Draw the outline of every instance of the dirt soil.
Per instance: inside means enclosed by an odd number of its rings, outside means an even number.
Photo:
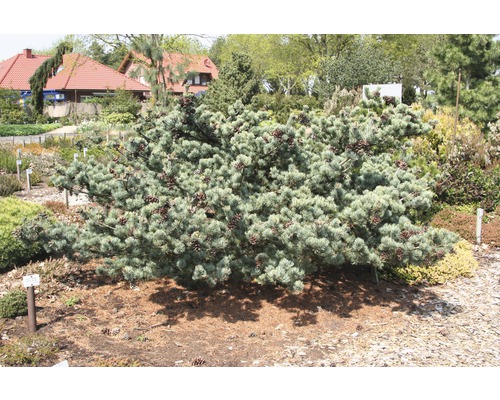
[[[282,289],[247,285],[229,285],[211,290],[189,290],[168,279],[140,283],[136,286],[96,275],[94,270],[99,261],[83,265],[63,260],[44,260],[0,274],[0,294],[22,286],[22,277],[29,273],[40,273],[41,283],[36,292],[38,334],[57,339],[60,349],[56,357],[41,364],[46,367],[66,360],[70,367],[99,366],[207,367],[286,366],[500,366],[500,321],[498,312],[500,304],[500,252],[498,248],[477,248],[476,254],[480,267],[473,278],[463,278],[437,287],[411,287],[383,281],[375,284],[369,269],[360,268],[338,269],[328,274],[311,277],[301,294],[291,294]],[[27,316],[0,320],[0,345],[5,345],[29,334]],[[55,189],[42,186],[18,195],[27,200],[42,202],[61,198]],[[49,278],[48,269],[57,267],[57,279]]]

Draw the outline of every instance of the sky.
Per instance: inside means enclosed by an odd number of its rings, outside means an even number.
[[[63,34],[0,34],[0,62],[23,52],[23,49],[29,48],[39,50],[44,50],[52,47],[66,36]]]
[[[466,12],[461,7],[429,0],[419,0],[418,7],[406,8],[400,0],[383,0],[376,2],[365,0],[338,3],[321,0],[309,0],[292,4],[266,0],[238,3],[228,0],[211,0],[209,8],[205,0],[190,0],[188,9],[193,10],[202,9],[204,12],[176,12],[172,15],[172,10],[164,0],[146,0],[147,7],[117,7],[115,2],[105,2],[101,0],[87,0],[69,13],[63,7],[48,7],[48,3],[32,0],[23,0],[23,2],[10,1],[2,5],[2,17],[0,25],[0,62],[21,52],[25,48],[43,50],[51,48],[67,34],[118,33],[128,33],[205,34],[213,36],[232,33],[448,33],[499,33],[500,3],[487,0],[474,0],[474,7],[468,7]]]

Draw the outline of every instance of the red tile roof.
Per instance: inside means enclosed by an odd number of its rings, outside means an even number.
[[[71,53],[63,56],[63,63],[58,73],[53,77],[49,79],[45,88],[47,90],[109,90],[124,89],[132,91],[145,92],[151,91],[148,87],[122,74],[111,68],[101,64],[94,60],[81,54]],[[30,90],[29,79],[40,65],[51,56],[33,55],[24,53],[11,57],[0,64],[0,88],[20,90]]]
[[[219,74],[218,69],[208,56],[201,55],[174,53],[164,53],[163,65],[168,66],[176,74],[176,68],[184,72],[190,72],[205,73],[210,75],[211,79],[217,79]],[[134,69],[133,57],[136,57],[146,61],[145,56],[136,53],[128,54],[122,62],[117,70],[127,75]],[[170,79],[167,83],[167,88],[177,93],[185,93],[184,81],[174,82]],[[206,90],[208,86],[200,85],[190,85],[189,92],[196,93],[202,90]]]

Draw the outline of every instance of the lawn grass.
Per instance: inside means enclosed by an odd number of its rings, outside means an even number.
[[[0,124],[0,137],[15,136],[26,136],[42,134],[61,127],[62,125],[58,123],[52,123],[50,124]]]

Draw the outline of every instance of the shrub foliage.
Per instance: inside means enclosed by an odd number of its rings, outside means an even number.
[[[28,311],[27,302],[27,296],[25,290],[16,290],[9,292],[0,298],[0,318],[13,318],[18,316],[27,315]]]
[[[27,261],[43,249],[37,240],[22,241],[16,236],[15,231],[20,228],[25,223],[39,215],[45,208],[37,204],[23,201],[13,197],[0,198],[0,270],[11,267],[17,264]],[[42,220],[47,220],[47,216],[45,213]]]
[[[336,116],[318,117],[306,109],[285,125],[269,123],[266,112],[254,112],[237,103],[229,108],[227,117],[202,107],[194,108],[191,96],[185,96],[171,113],[146,117],[136,128],[136,135],[120,151],[120,155],[106,165],[89,158],[87,162],[75,161],[53,182],[74,192],[85,192],[100,205],[84,212],[86,226],[78,231],[73,227],[56,226],[53,230],[40,230],[52,248],[84,257],[100,256],[105,259],[104,271],[133,280],[162,276],[171,277],[181,282],[196,282],[214,285],[232,278],[281,285],[300,291],[305,276],[318,270],[346,264],[369,265],[380,268],[412,264],[428,264],[443,257],[458,238],[448,231],[417,225],[416,216],[430,207],[433,194],[427,180],[417,177],[404,160],[394,160],[390,153],[410,137],[424,133],[428,128],[414,111],[402,104],[385,108],[382,99],[374,98],[361,102],[360,106]]]
[[[453,251],[449,253],[441,260],[432,265],[425,265],[419,266],[415,265],[411,265],[404,267],[399,267],[394,269],[395,275],[410,284],[441,284],[459,277],[471,277],[478,266],[478,262],[474,257],[472,251],[472,245],[468,242],[464,240],[457,243],[454,247]]]

